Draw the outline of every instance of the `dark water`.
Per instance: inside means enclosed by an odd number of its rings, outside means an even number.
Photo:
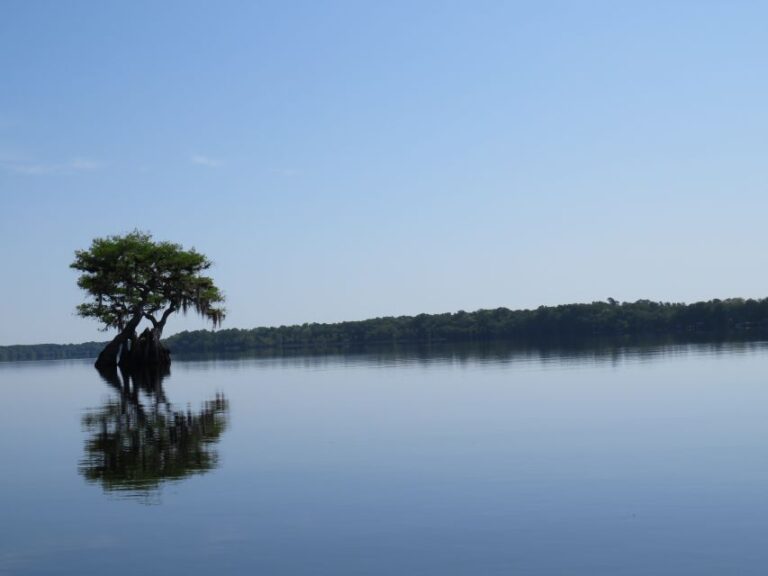
[[[768,343],[539,352],[443,350],[438,352],[176,362],[169,378],[102,378],[88,362],[70,361],[0,364],[0,574],[74,574],[471,575],[765,574],[768,569]]]

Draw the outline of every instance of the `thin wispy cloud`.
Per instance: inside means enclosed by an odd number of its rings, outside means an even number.
[[[293,176],[299,174],[299,171],[294,169],[273,169],[272,168],[271,173],[276,175],[288,177]]]
[[[6,172],[25,175],[64,174],[69,174],[95,171],[100,167],[99,163],[87,158],[76,158],[69,161],[60,163],[49,163],[27,162],[12,160],[0,160],[0,169]]]
[[[100,167],[99,163],[87,158],[78,158],[71,161],[68,165],[70,169],[78,171],[91,171],[96,170]]]
[[[191,162],[194,164],[207,167],[214,168],[220,167],[223,163],[221,161],[207,156],[197,154],[191,157]]]

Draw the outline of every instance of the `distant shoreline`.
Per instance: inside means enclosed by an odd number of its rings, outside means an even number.
[[[255,352],[277,356],[296,351],[341,351],[376,346],[506,342],[522,345],[567,345],[607,338],[673,338],[677,342],[703,339],[754,339],[768,335],[768,299],[746,299],[734,298],[684,304],[640,300],[630,303],[613,301],[540,307],[535,309],[511,310],[504,308],[466,312],[378,318],[348,322],[239,329],[185,331],[166,338],[165,343],[174,355],[210,355]],[[88,342],[79,344],[47,344],[0,346],[0,361],[95,358],[106,342]]]

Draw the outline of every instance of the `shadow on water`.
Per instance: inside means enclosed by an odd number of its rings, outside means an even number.
[[[216,445],[228,422],[228,400],[220,393],[196,412],[180,410],[169,401],[163,388],[163,379],[170,375],[170,370],[159,371],[155,370],[129,371],[113,369],[99,371],[102,378],[116,393],[104,405],[85,414],[82,419],[83,426],[88,435],[79,470],[87,481],[100,484],[106,492],[143,499],[148,502],[157,496],[162,485],[169,481],[178,481],[192,475],[205,473],[217,467],[218,461]]]

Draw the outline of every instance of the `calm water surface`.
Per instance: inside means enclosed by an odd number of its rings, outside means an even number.
[[[765,574],[768,569],[768,343],[587,350],[576,353],[443,351],[432,354],[389,354],[175,362],[168,378],[103,378],[87,360],[0,364],[0,574],[65,574],[482,575]]]

